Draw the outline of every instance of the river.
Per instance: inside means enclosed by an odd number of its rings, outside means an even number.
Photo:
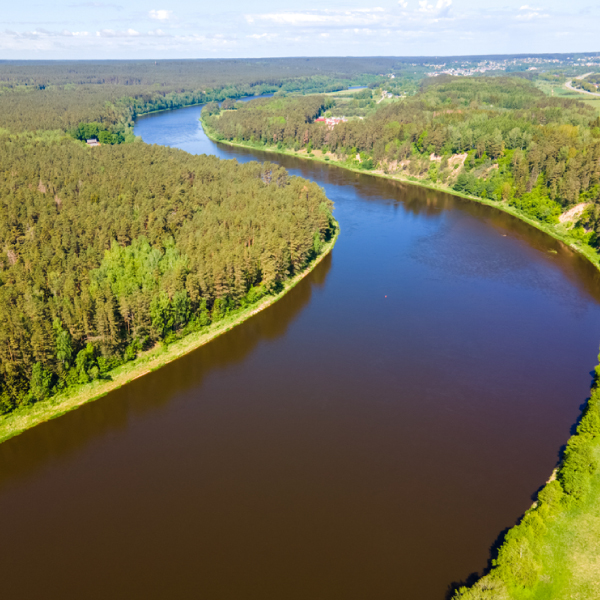
[[[532,495],[547,480],[587,398],[600,338],[600,281],[592,265],[563,245],[507,214],[449,195],[298,159],[218,145],[205,138],[198,122],[199,106],[141,117],[135,130],[145,141],[241,161],[269,159],[322,185],[333,202],[342,233],[331,255],[281,301],[215,341],[101,399],[0,445],[1,596],[15,599],[172,599],[179,598],[287,600],[444,599],[450,585],[486,568],[492,544],[532,503]]]

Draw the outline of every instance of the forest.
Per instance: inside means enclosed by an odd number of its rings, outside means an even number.
[[[302,270],[318,254],[333,232],[332,206],[321,189],[272,165],[243,165],[145,145],[133,136],[133,120],[142,113],[213,101],[217,102],[266,93],[331,91],[382,79],[377,70],[389,70],[398,62],[394,59],[264,59],[240,60],[0,62],[0,314],[0,413],[7,413],[93,379],[110,377],[110,370],[160,341],[166,343],[221,319],[232,310],[252,304],[281,287],[283,281]],[[94,137],[102,146],[91,151],[79,142]]]
[[[333,232],[332,206],[318,185],[289,175],[283,168],[266,163],[243,164],[205,156],[192,156],[182,151],[137,143],[87,148],[68,137],[42,139],[32,134],[0,135],[0,237],[3,243],[0,258],[0,411],[5,413],[44,399],[56,391],[107,376],[108,371],[159,341],[166,342],[219,320],[234,308],[250,305],[281,286],[284,280],[303,269]]]
[[[126,136],[132,133],[132,121],[140,114],[155,110],[172,109],[188,105],[281,91],[307,93],[341,90],[350,85],[366,85],[381,79],[379,74],[404,67],[401,59],[383,58],[378,59],[291,58],[287,59],[183,60],[147,61],[78,61],[0,62],[0,128],[12,132],[31,130],[74,130],[81,123],[99,123],[108,131]]]
[[[566,209],[580,203],[584,205],[571,234],[598,248],[600,229],[600,120],[589,105],[576,100],[546,96],[527,80],[512,76],[467,78],[440,77],[424,79],[417,94],[383,105],[365,118],[352,118],[331,128],[315,119],[330,107],[334,97],[321,96],[253,101],[230,109],[203,113],[203,119],[219,139],[262,145],[276,145],[281,149],[310,152],[316,150],[351,167],[407,176],[412,179],[446,186],[458,192],[509,204],[542,223],[557,224],[559,215]]]

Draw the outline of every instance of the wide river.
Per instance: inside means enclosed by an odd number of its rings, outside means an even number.
[[[1,517],[0,596],[7,599],[70,599],[345,600],[388,599],[443,600],[450,586],[486,568],[494,541],[531,505],[533,493],[547,480],[586,400],[600,340],[600,280],[592,266],[561,244],[504,213],[462,199],[321,164],[218,145],[205,138],[198,122],[199,107],[142,117],[135,130],[147,142],[240,161],[271,160],[323,186],[335,205],[342,232],[333,252],[315,271],[277,304],[204,347],[106,397],[0,445],[0,513]]]

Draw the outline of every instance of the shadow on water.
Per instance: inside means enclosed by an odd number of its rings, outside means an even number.
[[[126,430],[132,419],[163,408],[192,388],[201,389],[203,380],[208,373],[227,368],[243,361],[260,344],[270,342],[282,336],[309,303],[314,288],[322,287],[331,268],[333,257],[329,253],[313,271],[276,303],[207,344],[151,373],[139,378],[101,398],[61,417],[40,425],[0,445],[0,491],[22,478],[27,478],[50,463],[55,463],[75,454],[95,440],[115,432]]]

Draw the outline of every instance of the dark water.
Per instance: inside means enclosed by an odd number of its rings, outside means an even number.
[[[485,568],[492,542],[531,504],[531,495],[547,479],[587,396],[600,337],[600,284],[593,268],[562,245],[502,213],[446,195],[294,159],[271,156],[292,171],[319,182],[335,202],[342,233],[332,255],[280,302],[214,342],[98,401],[0,445],[0,596],[12,599],[157,599],[176,598],[284,600],[443,599],[449,585]],[[136,132],[148,141],[240,160],[264,159],[266,155],[216,146],[204,137],[197,122],[198,107],[141,118]]]

